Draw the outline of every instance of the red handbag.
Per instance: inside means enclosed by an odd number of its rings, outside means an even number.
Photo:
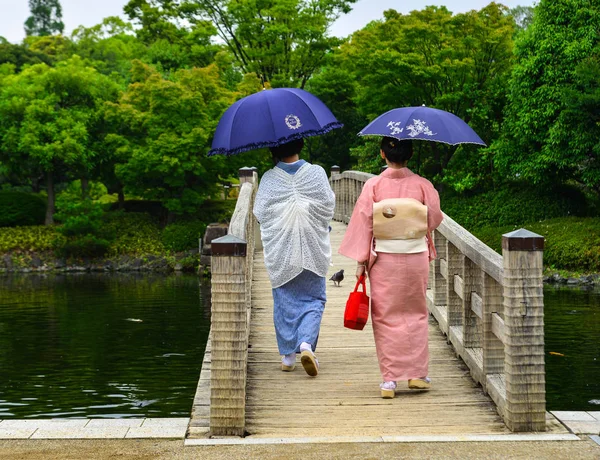
[[[362,330],[367,322],[369,314],[369,298],[366,293],[366,289],[365,276],[363,275],[358,279],[354,292],[351,292],[347,301],[344,316],[344,327],[356,330]],[[360,285],[362,285],[362,293],[358,290]]]

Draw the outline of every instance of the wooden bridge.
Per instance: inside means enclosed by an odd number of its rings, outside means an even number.
[[[308,438],[315,440],[374,439],[393,440],[435,436],[477,439],[481,435],[509,436],[516,432],[544,432],[560,436],[568,431],[545,410],[545,384],[542,265],[543,238],[524,230],[503,236],[503,256],[482,243],[447,216],[433,236],[439,257],[430,267],[428,302],[430,313],[430,375],[434,383],[431,392],[409,391],[401,381],[396,399],[381,400],[378,387],[380,377],[372,331],[369,325],[361,332],[343,328],[343,312],[348,294],[354,287],[355,262],[337,254],[349,217],[365,181],[373,175],[351,171],[342,173],[334,166],[330,180],[336,195],[336,208],[331,238],[334,253],[332,272],[344,268],[348,276],[340,288],[329,284],[317,355],[321,364],[318,378],[309,378],[300,366],[292,373],[281,372],[272,315],[273,300],[255,222],[251,212],[258,181],[255,171],[247,168],[240,169],[241,189],[228,236],[212,242],[212,327],[188,431],[188,440],[243,436],[247,440],[270,438],[293,440]]]

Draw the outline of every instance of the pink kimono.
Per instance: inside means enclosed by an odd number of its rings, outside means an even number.
[[[375,252],[372,225],[372,203],[391,198],[413,198],[428,206],[428,231],[433,231],[443,220],[438,193],[430,182],[406,168],[398,169],[387,168],[382,174],[367,181],[356,204],[344,238],[339,250],[340,254],[361,262],[367,262],[371,291],[371,317],[380,369],[384,382],[423,378],[428,375],[428,313],[426,303],[426,294],[430,261],[437,257],[431,239],[427,237],[428,251],[409,254]]]

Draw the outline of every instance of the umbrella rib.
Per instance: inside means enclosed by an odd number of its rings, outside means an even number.
[[[314,113],[311,107],[300,97],[294,92],[292,91],[288,91],[291,93],[305,105],[310,113],[312,114],[314,118],[317,123],[317,125],[320,125],[320,123],[317,117]]]
[[[273,137],[274,141],[277,141],[277,135],[274,124],[273,123],[273,117],[271,108],[270,99],[266,93],[267,108],[269,112],[269,116],[268,119],[271,120],[271,126],[273,133]]]
[[[235,117],[237,113],[240,109],[242,105],[246,102],[246,99],[244,98],[240,100],[240,102],[235,109],[235,113],[234,111],[232,118],[231,116],[232,121],[232,125],[229,134],[229,146],[231,146],[232,138],[232,136],[234,132],[233,128],[233,124],[235,121]]]

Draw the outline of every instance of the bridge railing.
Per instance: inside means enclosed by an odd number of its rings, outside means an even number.
[[[252,212],[258,184],[258,175],[253,168],[241,168],[240,173],[240,191],[235,210],[231,220],[227,236],[212,241],[212,251],[211,270],[212,274],[211,289],[212,294],[211,325],[210,430],[211,436],[243,436],[245,429],[245,410],[248,346],[250,327],[252,275],[255,241],[255,230],[256,222]]]
[[[526,230],[520,230],[502,236],[503,255],[498,254],[446,215],[444,221],[432,236],[439,256],[430,266],[428,297],[428,307],[457,353],[469,367],[472,377],[496,403],[499,413],[510,430],[517,432],[545,431],[546,427],[542,261],[544,241],[542,237]],[[334,219],[347,223],[364,184],[373,175],[355,171],[340,172],[339,167],[332,167],[330,181],[336,196],[336,208]]]

